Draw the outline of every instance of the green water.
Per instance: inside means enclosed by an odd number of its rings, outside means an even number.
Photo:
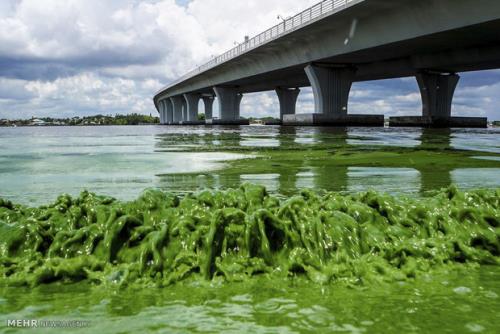
[[[333,333],[497,333],[500,326],[498,315],[500,304],[498,282],[500,272],[497,268],[487,267],[464,274],[453,274],[442,277],[430,277],[417,282],[362,289],[354,289],[341,286],[318,286],[299,281],[275,282],[256,279],[249,284],[235,283],[222,285],[215,283],[207,285],[191,284],[181,284],[165,289],[152,288],[146,289],[117,291],[93,287],[83,284],[67,286],[50,285],[34,288],[0,289],[0,321],[4,322],[8,319],[70,319],[91,320],[91,328],[75,329],[74,333],[133,333],[142,332],[185,333]],[[66,330],[35,329],[43,333],[66,332]]]
[[[68,245],[71,234],[59,237],[59,248],[45,239],[14,243],[2,250],[3,274],[14,257],[32,263],[8,273],[22,283],[25,276],[31,287],[3,285],[0,289],[1,330],[6,332],[23,330],[6,327],[8,319],[91,320],[91,327],[73,330],[79,332],[133,333],[142,330],[153,332],[350,332],[399,333],[404,332],[497,333],[499,328],[500,295],[498,257],[498,192],[472,192],[455,203],[447,202],[446,191],[437,196],[436,190],[454,183],[461,189],[500,188],[500,143],[498,130],[344,129],[257,127],[227,128],[108,127],[88,128],[0,129],[0,197],[29,205],[47,204],[64,192],[77,196],[83,188],[126,200],[137,198],[144,188],[151,187],[179,194],[206,188],[227,189],[249,182],[265,185],[274,199],[259,204],[278,218],[255,215],[259,206],[238,208],[253,217],[263,217],[264,229],[245,241],[238,237],[238,212],[226,213],[214,220],[210,209],[199,210],[199,204],[180,210],[160,214],[147,200],[140,200],[127,215],[135,215],[156,227],[143,235],[143,245],[152,245],[153,232],[163,226],[152,216],[169,216],[186,227],[176,242],[191,241],[193,218],[197,227],[206,218],[207,234],[215,237],[215,249],[203,236],[198,255],[178,262],[175,274],[191,264],[191,274],[165,280],[169,273],[157,276],[155,249],[123,247],[128,234],[118,233],[122,251],[109,253],[110,248],[96,246],[97,260],[108,254],[103,269],[84,267],[95,260],[79,248],[81,238]],[[335,236],[335,225],[340,227],[335,250],[311,228],[323,210],[315,204],[300,205],[298,225],[282,233],[288,224],[281,208],[294,205],[289,198],[298,195],[300,188],[337,191],[340,195],[320,195],[333,221],[319,225],[326,236]],[[113,279],[103,282],[101,277],[123,278],[112,273],[115,266],[141,264],[140,254],[151,254],[145,258],[146,269],[137,269],[147,280],[138,285]],[[24,221],[23,226],[32,226],[46,210],[7,206],[0,220],[7,224]],[[376,228],[361,239],[357,225],[342,214],[342,203],[347,198],[355,199],[344,207],[351,219],[371,220],[370,227],[381,217],[393,227],[382,231],[385,241],[377,240]],[[63,216],[45,218],[51,233],[82,230],[81,222],[70,228],[60,223],[71,218],[59,202],[54,208]],[[363,203],[360,192],[369,189],[392,193],[394,197],[373,193],[379,206]],[[249,273],[259,264],[243,262],[237,249],[244,253],[245,246],[252,258],[261,259],[265,265]],[[448,228],[433,225],[433,213],[445,218],[448,212],[453,217]],[[74,273],[75,264],[62,265],[54,257],[70,259],[77,256],[83,265]],[[30,268],[53,268],[41,276],[18,271]],[[51,256],[38,258],[39,265],[32,266],[34,249],[46,254],[52,248]],[[382,271],[371,271],[377,268],[366,256],[386,261]],[[348,210],[361,202],[368,206],[357,214]],[[104,216],[109,218],[111,203],[104,199]],[[359,247],[361,240],[370,240],[368,250]],[[229,227],[222,239],[217,226]],[[292,251],[297,247],[306,249],[302,252]],[[229,204],[237,207],[240,199]],[[269,240],[266,248],[262,235]]]
[[[274,193],[292,194],[299,188],[323,189],[333,191],[354,192],[372,188],[393,193],[415,194],[447,186],[452,182],[462,189],[486,187],[500,187],[500,129],[449,130],[380,128],[344,128],[244,127],[196,127],[124,126],[120,127],[52,127],[0,128],[0,197],[10,199],[17,203],[40,205],[53,201],[62,193],[77,195],[84,189],[124,200],[134,199],[146,188],[152,187],[171,192],[187,192],[207,187],[218,188],[238,187],[243,181],[261,184]],[[345,159],[339,164],[331,153],[337,152],[345,154],[374,152],[363,160]],[[232,160],[243,157],[254,158],[231,164]],[[377,156],[377,152],[386,153],[385,157]]]

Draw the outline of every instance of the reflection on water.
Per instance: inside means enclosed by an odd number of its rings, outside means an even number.
[[[451,172],[451,177],[452,182],[463,188],[478,188],[483,187],[486,183],[489,187],[496,188],[500,188],[500,168],[471,168],[469,169],[458,169]]]
[[[348,179],[348,188],[349,192],[356,192],[365,191],[367,187],[382,192],[394,193],[401,192],[410,193],[419,191],[421,181],[420,174],[417,170],[409,168],[380,168],[358,167],[349,167],[347,179]]]
[[[265,185],[273,192],[292,195],[299,187],[349,192],[365,190],[371,188],[391,192],[419,193],[446,186],[453,182],[465,188],[498,186],[500,166],[500,131],[496,129],[455,130],[404,128],[330,128],[262,126],[226,127],[179,127],[139,126],[135,127],[82,127],[0,128],[0,196],[26,203],[45,203],[63,192],[75,194],[85,189],[126,199],[135,198],[144,188],[155,187],[170,191],[185,192],[207,187],[220,188],[235,187],[244,182],[253,182]],[[359,161],[355,159],[339,165],[336,154],[343,151],[346,158],[355,153],[361,160],[364,155],[374,151],[391,152],[424,152],[414,159],[426,159],[426,153],[435,155],[426,163],[416,163],[411,159],[380,160],[376,157]],[[469,151],[477,164],[461,163],[446,163],[446,154],[457,150]],[[230,160],[270,155],[267,159],[256,159],[255,166],[250,163],[241,169],[227,168]],[[441,161],[431,160],[441,155]]]
[[[455,167],[444,164],[430,164],[418,170],[420,175],[421,191],[424,191],[446,187],[452,183],[450,173]],[[452,149],[452,133],[451,129],[422,129],[421,132],[419,148],[423,150],[438,150],[446,152],[448,150]]]
[[[242,182],[247,182],[260,185],[266,186],[267,189],[272,192],[276,192],[280,190],[280,184],[281,184],[280,180],[281,174],[252,174],[246,175],[244,174],[239,177]]]
[[[417,128],[383,128],[378,131],[369,131],[365,128],[360,128],[358,129],[354,129],[349,132],[349,137],[346,142],[352,145],[377,145],[403,147],[415,147],[420,145],[423,134],[423,132],[428,132],[429,128],[424,130]]]
[[[46,203],[65,191],[74,195],[84,188],[123,199],[135,198],[144,188],[154,187],[177,192],[185,192],[203,188],[228,188],[248,181],[264,185],[271,191],[289,195],[302,188],[355,192],[371,188],[392,193],[416,194],[455,183],[464,188],[500,187],[499,130],[454,130],[264,127],[180,127],[140,126],[136,127],[112,127],[0,128],[0,196],[24,203]],[[91,320],[91,328],[77,329],[79,333],[113,332],[120,333],[152,332],[275,333],[328,333],[332,332],[365,333],[495,332],[500,326],[497,314],[500,304],[497,266],[485,266],[477,270],[468,270],[467,274],[448,274],[444,277],[423,277],[420,281],[358,289],[339,286],[320,286],[302,282],[297,278],[282,282],[258,280],[224,285],[215,281],[204,284],[199,282],[162,289],[149,288],[114,291],[110,289],[90,288],[86,284],[41,286],[33,288],[0,288],[0,324],[10,319]],[[456,158],[456,149],[471,151]],[[409,153],[403,160],[399,153]]]
[[[363,191],[368,188],[393,193],[419,193],[448,186],[453,182],[464,188],[483,187],[493,186],[497,183],[491,181],[496,175],[497,168],[487,169],[475,168],[467,172],[479,181],[471,182],[470,178],[452,177],[452,173],[457,172],[462,175],[460,166],[436,163],[425,164],[418,166],[411,166],[411,161],[400,167],[332,166],[327,156],[322,159],[305,159],[301,162],[293,161],[276,161],[270,160],[268,168],[260,174],[247,174],[243,169],[240,176],[214,171],[210,176],[224,181],[218,183],[221,188],[235,187],[246,181],[264,185],[271,191],[286,194],[294,193],[298,189],[305,188],[322,189],[345,192]],[[291,127],[247,127],[235,132],[226,128],[219,133],[210,134],[221,139],[211,142],[215,149],[228,150],[252,149],[256,151],[277,148],[282,151],[291,150],[309,150],[322,149],[333,150],[348,147],[358,147],[361,151],[367,148],[388,147],[410,149],[425,151],[449,152],[458,149],[500,153],[498,142],[499,131],[493,130],[475,130],[471,131],[443,129],[391,128],[378,129],[360,128],[343,128],[327,127],[323,128]],[[176,176],[164,176],[162,181],[166,190],[175,187]],[[169,135],[161,135],[159,146],[168,147],[175,144]],[[193,178],[194,182],[190,188],[194,189],[205,186]],[[489,156],[488,160],[499,161],[497,156]],[[466,138],[470,141],[471,145],[467,146]]]

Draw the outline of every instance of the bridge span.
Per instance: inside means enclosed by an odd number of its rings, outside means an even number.
[[[422,97],[422,115],[417,117],[390,117],[391,125],[416,126],[486,126],[486,119],[477,117],[452,117],[452,100],[461,72],[500,68],[500,0],[325,0],[252,38],[248,38],[241,44],[181,77],[156,93],[154,100],[162,124],[200,124],[197,118],[200,98],[204,101],[206,124],[244,124],[248,122],[240,117],[240,102],[246,92],[276,91],[280,104],[280,118],[284,125],[384,125],[384,115],[354,115],[348,113],[348,97],[353,82],[405,77],[415,77]],[[297,114],[295,107],[300,88],[312,86],[316,111],[311,114]],[[213,118],[213,100],[218,98],[219,118]]]

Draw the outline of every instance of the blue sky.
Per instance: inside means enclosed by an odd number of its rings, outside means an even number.
[[[137,112],[147,114],[155,112],[151,96],[162,86],[215,55],[225,51],[233,46],[233,42],[242,40],[244,35],[254,35],[277,23],[276,15],[289,16],[313,4],[318,0],[152,0],[148,1],[130,0],[0,0],[0,118],[20,118],[50,116],[60,117]],[[353,86],[348,107],[351,113],[382,113],[386,115],[418,115],[422,109],[415,78],[404,78],[391,80],[357,83]],[[500,70],[463,74],[454,99],[453,115],[487,116],[491,119],[500,119]],[[277,98],[273,92],[245,95],[242,104],[242,116],[277,116],[279,108]],[[298,112],[313,112],[313,98],[311,90],[306,88],[299,95]]]
[[[176,0],[176,3],[182,6],[187,6],[191,0]]]

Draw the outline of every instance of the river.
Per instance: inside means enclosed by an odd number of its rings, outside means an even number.
[[[245,181],[264,185],[271,191],[289,195],[299,188],[309,188],[348,192],[362,191],[369,188],[396,193],[417,194],[454,183],[461,188],[500,187],[500,129],[456,130],[443,130],[400,128],[307,128],[248,126],[242,127],[177,127],[155,126],[111,126],[107,127],[42,127],[0,128],[0,196],[24,204],[41,205],[53,200],[62,193],[76,195],[84,189],[126,200],[134,199],[146,188],[157,188],[168,191],[181,192],[193,191],[205,187],[220,188],[235,187]],[[349,154],[376,151],[439,152],[442,157],[436,156],[431,166],[425,161],[398,160],[369,155],[369,161],[354,160],[332,165],[332,157],[328,155],[306,156],[316,150],[336,151],[348,147]],[[465,150],[478,163],[462,163],[461,158],[449,164],[444,155],[454,150]],[[274,154],[270,160],[253,163],[255,157],[269,152]],[[228,168],[228,162],[244,158],[247,164],[239,164],[241,168]]]
[[[0,128],[0,198],[31,206],[49,204],[64,192],[76,196],[84,189],[125,201],[135,199],[148,187],[181,194],[207,188],[233,188],[247,182],[264,185],[272,195],[282,198],[296,194],[303,188],[352,194],[372,189],[398,196],[423,198],[453,184],[464,190],[480,188],[500,189],[500,129],[463,129],[459,130],[404,128],[308,128],[252,126],[238,127],[205,127],[121,126],[117,127],[46,127]],[[227,283],[217,279],[209,281],[192,280],[161,288],[114,288],[93,285],[85,281],[74,284],[55,283],[26,287],[0,286],[0,332],[22,332],[22,328],[9,327],[8,322],[13,320],[82,321],[90,327],[56,329],[39,327],[36,332],[115,333],[197,333],[479,333],[497,333],[500,327],[499,266],[487,266],[424,274],[417,279],[379,285],[353,286],[338,284],[320,285],[298,277],[288,280],[271,280],[258,276],[244,282]]]

